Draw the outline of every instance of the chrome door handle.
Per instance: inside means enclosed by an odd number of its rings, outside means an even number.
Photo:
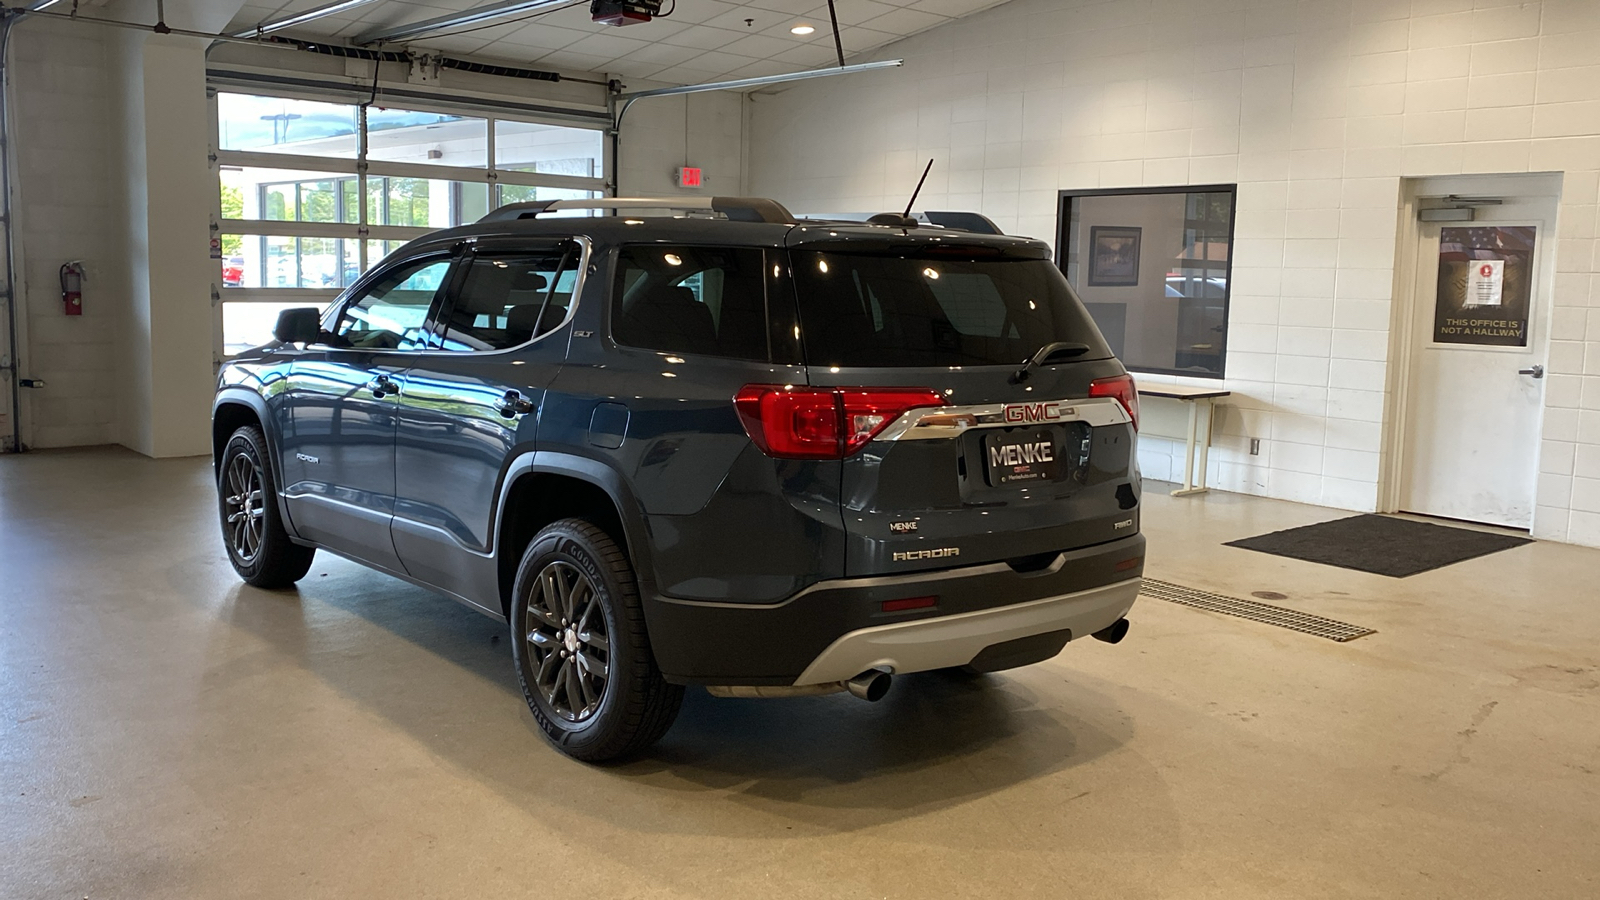
[[[1541,365],[1533,365],[1532,367],[1519,370],[1519,374],[1530,376],[1535,379],[1542,379],[1545,374],[1545,368]]]
[[[380,374],[371,379],[366,386],[375,399],[381,399],[387,394],[399,395],[400,391],[399,385],[386,375]]]
[[[508,390],[502,398],[497,402],[496,407],[502,417],[511,418],[531,412],[533,408],[532,402],[515,390]]]

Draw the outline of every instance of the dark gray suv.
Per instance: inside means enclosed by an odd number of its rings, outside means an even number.
[[[776,696],[846,691],[877,700],[894,674],[949,668],[988,672],[1045,660],[1082,635],[1120,640],[1143,573],[1134,386],[1040,242],[1001,235],[972,215],[957,230],[888,215],[882,224],[797,221],[773,201],[673,199],[522,203],[407,245],[372,270],[328,308],[285,311],[273,341],[223,367],[212,420],[223,532],[231,562],[250,585],[285,588],[305,575],[320,548],[443,593],[510,624],[512,653],[529,706],[545,733],[564,752],[590,761],[643,749],[670,728],[687,684],[724,696]],[[675,208],[677,215],[573,218],[550,214],[568,208]]]

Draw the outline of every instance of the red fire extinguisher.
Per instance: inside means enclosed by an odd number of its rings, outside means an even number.
[[[69,316],[82,316],[82,283],[85,277],[84,264],[80,261],[70,261],[61,266],[59,272],[65,314]]]

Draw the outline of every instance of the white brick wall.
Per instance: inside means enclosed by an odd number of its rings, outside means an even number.
[[[117,438],[114,394],[116,341],[122,301],[112,254],[119,252],[112,159],[107,137],[111,115],[101,32],[88,27],[29,19],[13,34],[9,75],[12,86],[19,268],[25,320],[24,375],[45,380],[46,388],[22,392],[27,439],[38,448],[113,443]],[[87,267],[82,317],[65,317],[60,299],[58,271],[64,261],[82,259]]]
[[[619,195],[628,196],[672,196],[680,194],[696,196],[741,195],[743,178],[743,95],[731,91],[644,99],[633,104],[623,124]],[[675,180],[677,167],[686,165],[699,166],[705,174],[704,186],[699,189],[678,189]],[[643,90],[663,85],[629,81],[628,90]]]
[[[937,158],[921,207],[981,209],[1008,231],[1053,240],[1057,189],[1237,182],[1239,189],[1227,387],[1235,392],[1211,457],[1211,483],[1221,488],[1355,510],[1377,507],[1401,178],[1468,173],[1563,171],[1556,289],[1537,536],[1600,546],[1600,94],[1600,3],[1595,0],[1145,0],[1019,0],[875,51],[872,58],[905,57],[904,69],[801,84],[753,97],[747,132],[750,192],[786,201],[799,211],[890,209],[902,206],[926,158]],[[1152,438],[1141,442],[1146,475],[1174,479],[1182,468],[1182,446]],[[1250,437],[1262,439],[1260,456],[1248,455]]]

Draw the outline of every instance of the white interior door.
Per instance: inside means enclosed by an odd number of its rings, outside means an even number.
[[[1413,339],[1406,399],[1406,428],[1400,508],[1404,511],[1522,529],[1530,528],[1534,509],[1544,380],[1532,373],[1542,373],[1547,346],[1555,240],[1556,196],[1507,196],[1503,191],[1477,192],[1503,197],[1503,205],[1478,207],[1475,221],[1468,223],[1418,223]],[[1534,234],[1525,346],[1496,346],[1442,342],[1437,331],[1441,241],[1443,229],[1532,226]],[[1493,253],[1480,250],[1453,287],[1487,306],[1504,299],[1507,264],[1496,264]],[[1446,251],[1461,247],[1453,240]]]

